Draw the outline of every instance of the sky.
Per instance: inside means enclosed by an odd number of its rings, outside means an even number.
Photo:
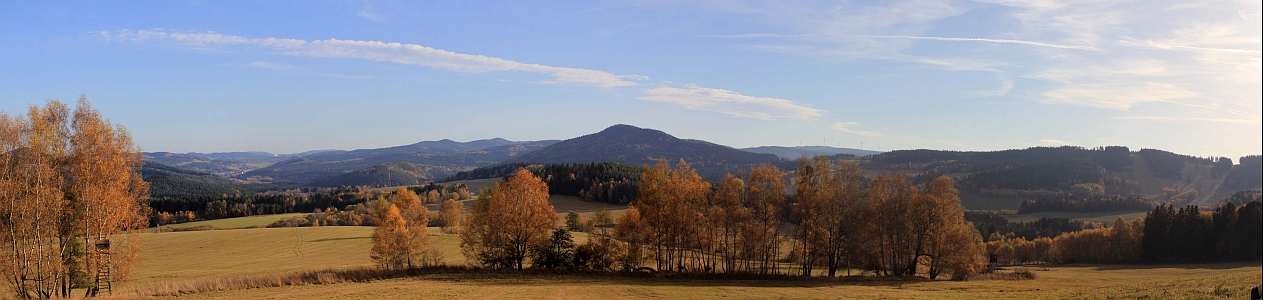
[[[113,123],[125,126],[144,151],[195,152],[260,151],[292,153],[310,150],[378,148],[441,139],[464,141],[499,137],[514,140],[566,139],[592,133],[615,124],[627,124],[735,147],[821,145],[885,151],[900,149],[995,150],[1059,145],[1152,148],[1205,157],[1257,155],[1263,152],[1260,1],[1117,1],[1005,0],[959,1],[916,0],[871,2],[779,1],[254,1],[0,2],[0,110],[13,116],[53,98],[71,103],[83,95]]]

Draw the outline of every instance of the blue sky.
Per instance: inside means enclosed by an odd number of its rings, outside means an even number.
[[[257,150],[284,153],[321,149],[375,148],[448,138],[460,141],[498,137],[514,140],[567,139],[622,123],[737,147],[823,145],[884,150],[918,148],[964,150],[988,150],[1063,145],[1156,148],[1192,155],[1237,157],[1263,152],[1259,1],[1034,1],[1030,0],[863,2],[629,1],[396,2],[392,1],[189,1],[37,3],[0,2],[0,110],[14,115],[49,98],[71,102],[83,94],[112,121],[128,127],[144,151],[204,152]]]

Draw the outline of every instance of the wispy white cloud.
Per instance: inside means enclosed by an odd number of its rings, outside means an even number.
[[[388,42],[331,39],[310,41],[297,39],[275,38],[251,38],[221,34],[212,32],[196,33],[171,32],[163,30],[146,30],[132,31],[124,30],[112,33],[102,32],[107,38],[131,41],[172,41],[196,47],[204,47],[218,45],[230,45],[249,46],[273,50],[280,54],[295,56],[366,59],[376,61],[422,66],[459,72],[474,73],[513,71],[544,74],[552,76],[552,80],[539,81],[539,83],[577,83],[609,88],[638,85],[633,81],[645,77],[634,75],[617,75],[604,71],[533,64],[493,57],[453,52],[419,45]]]
[[[1205,51],[1224,52],[1246,54],[1253,54],[1258,55],[1263,53],[1263,51],[1258,50],[1242,49],[1219,48],[1201,47],[1193,46],[1171,45],[1166,45],[1154,43],[1151,42],[1150,45],[1162,49],[1176,49],[1199,50]]]
[[[1176,115],[1190,112],[1200,117],[1226,115],[1251,120],[1260,116],[1260,46],[1259,3],[1255,1],[1186,1],[1178,0],[1128,1],[1036,0],[978,0],[970,5],[947,1],[909,1],[897,3],[854,3],[832,4],[785,2],[764,5],[743,3],[723,5],[725,12],[751,16],[750,20],[777,23],[783,32],[697,36],[711,38],[746,39],[758,41],[744,48],[760,51],[800,55],[834,61],[854,59],[889,60],[922,64],[947,71],[982,71],[994,73],[1002,81],[998,89],[974,93],[982,96],[1018,94],[1040,103],[1082,106],[1123,111],[1145,103],[1167,103],[1171,106],[1145,106],[1145,113]],[[938,26],[936,22],[962,16],[968,13],[988,16],[988,23],[1003,27],[994,28],[985,36],[974,36],[955,27]],[[1026,52],[970,46],[964,43],[1028,45]],[[922,47],[913,47],[912,41],[941,41],[961,44],[928,51]],[[1036,79],[1015,82],[1009,78]],[[970,11],[990,6],[987,11]]]
[[[1215,123],[1248,124],[1263,124],[1263,120],[1259,119],[1248,119],[1226,118],[1209,118],[1187,117],[1175,117],[1153,116],[1132,116],[1130,117],[1115,117],[1118,119],[1145,120],[1172,123],[1212,122]]]
[[[638,98],[642,100],[676,104],[692,110],[708,111],[721,113],[735,117],[768,120],[791,118],[805,120],[824,115],[824,111],[800,104],[790,100],[775,98],[766,98],[749,96],[726,90],[689,85],[682,88],[670,87],[659,87],[646,90],[645,95]]]
[[[724,35],[704,35],[699,37],[720,38],[781,38],[804,37],[832,37],[855,38],[878,39],[897,39],[920,40],[942,41],[965,42],[977,42],[1026,45],[1033,46],[1054,48],[1079,50],[1100,51],[1101,49],[1092,46],[1070,45],[1066,45],[1023,40],[1009,39],[976,38],[958,37],[918,36],[886,35],[859,35],[837,34],[798,34],[794,35],[776,34],[767,34],[746,34]]]
[[[1160,102],[1187,105],[1175,100],[1197,96],[1197,93],[1171,85],[1149,82],[1137,85],[1078,85],[1064,86],[1042,94],[1045,98],[1040,101],[1050,104],[1065,104],[1078,105],[1117,110],[1126,110],[1136,105],[1153,102]]]
[[[386,17],[375,11],[373,3],[369,1],[363,1],[364,7],[355,14],[362,18],[369,20],[373,22],[382,22],[386,21]]]
[[[838,122],[831,126],[830,129],[837,131],[858,135],[862,136],[875,137],[880,137],[883,135],[878,132],[856,130],[850,128],[859,124],[856,122]]]

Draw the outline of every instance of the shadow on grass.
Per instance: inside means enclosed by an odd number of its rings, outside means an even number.
[[[320,242],[333,241],[350,240],[354,240],[369,239],[372,237],[342,237],[338,238],[327,238],[312,240],[308,242]]]
[[[1263,261],[1255,260],[1256,261],[1232,262],[1213,263],[1191,264],[1132,264],[1110,265],[1078,265],[1076,266],[1092,267],[1093,270],[1101,271],[1112,270],[1138,270],[1161,269],[1186,269],[1193,270],[1197,269],[1212,270],[1222,270],[1249,267],[1258,267],[1263,266]],[[1077,265],[1066,265],[1065,266],[1073,267]]]
[[[540,286],[555,285],[560,282],[589,285],[614,284],[661,287],[667,286],[720,287],[821,287],[851,285],[860,286],[895,286],[934,281],[923,277],[880,277],[866,276],[814,277],[806,278],[798,276],[741,274],[708,274],[621,272],[584,272],[554,271],[534,269],[520,270],[492,270],[452,267],[416,269],[407,277],[416,279],[479,283],[493,283],[498,285]]]

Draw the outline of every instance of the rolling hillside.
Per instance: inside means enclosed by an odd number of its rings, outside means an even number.
[[[809,156],[824,155],[829,156],[842,154],[853,155],[860,157],[883,153],[878,151],[863,150],[848,148],[839,148],[824,146],[801,146],[793,147],[771,146],[760,146],[762,147],[743,148],[740,150],[756,153],[773,154],[783,159],[796,159],[805,155]]]
[[[234,176],[252,170],[267,166],[286,159],[293,156],[279,155],[274,155],[270,153],[260,152],[202,153],[188,153],[148,152],[143,154],[144,160],[163,164],[184,169],[192,170],[224,176]]]
[[[660,158],[664,158],[673,164],[683,159],[694,167],[704,177],[711,179],[722,177],[725,172],[738,173],[748,171],[749,167],[761,164],[772,164],[780,161],[777,155],[753,153],[700,140],[680,139],[657,130],[640,128],[627,125],[614,125],[600,132],[559,142],[539,150],[512,158],[507,162],[514,163],[530,163],[553,164],[597,162],[617,162],[637,166],[654,164]]]
[[[1243,164],[1233,165],[1228,158],[1211,159],[1188,156],[1159,150],[1145,149],[1134,152],[1125,147],[1104,147],[1092,149],[1068,146],[1064,147],[1045,147],[985,152],[969,152],[922,150],[903,150],[884,153],[863,161],[866,169],[876,171],[893,170],[913,175],[921,182],[942,175],[955,177],[967,209],[1015,209],[1023,200],[1074,196],[1076,185],[1093,184],[1102,186],[1104,195],[1139,196],[1159,201],[1171,201],[1170,197],[1164,193],[1164,188],[1175,187],[1180,193],[1194,191],[1188,194],[1191,198],[1178,204],[1210,205],[1240,190],[1257,189],[1263,184],[1259,174],[1263,172],[1256,161],[1249,157],[1243,158]]]
[[[380,149],[365,149],[349,151],[333,151],[298,157],[283,161],[236,176],[239,179],[264,182],[289,182],[307,185],[327,186],[356,185],[368,182],[378,182],[388,185],[395,180],[382,181],[388,170],[406,170],[413,178],[403,179],[409,181],[415,180],[422,182],[441,179],[448,174],[502,162],[515,156],[549,146],[553,141],[511,142],[501,139],[460,143],[447,140]],[[396,164],[393,169],[388,167],[369,170],[384,164]],[[398,163],[407,163],[414,166],[400,168]],[[366,179],[365,175],[380,179]],[[467,150],[483,146],[488,148]]]
[[[320,187],[355,186],[371,186],[375,187],[392,186],[417,185],[432,181],[436,176],[434,167],[417,165],[407,162],[392,162],[381,164],[312,182],[305,185]]]
[[[233,179],[203,172],[179,168],[150,161],[146,161],[140,171],[143,179],[150,184],[149,191],[151,197],[182,196],[214,196],[253,193],[253,189],[242,183]]]

